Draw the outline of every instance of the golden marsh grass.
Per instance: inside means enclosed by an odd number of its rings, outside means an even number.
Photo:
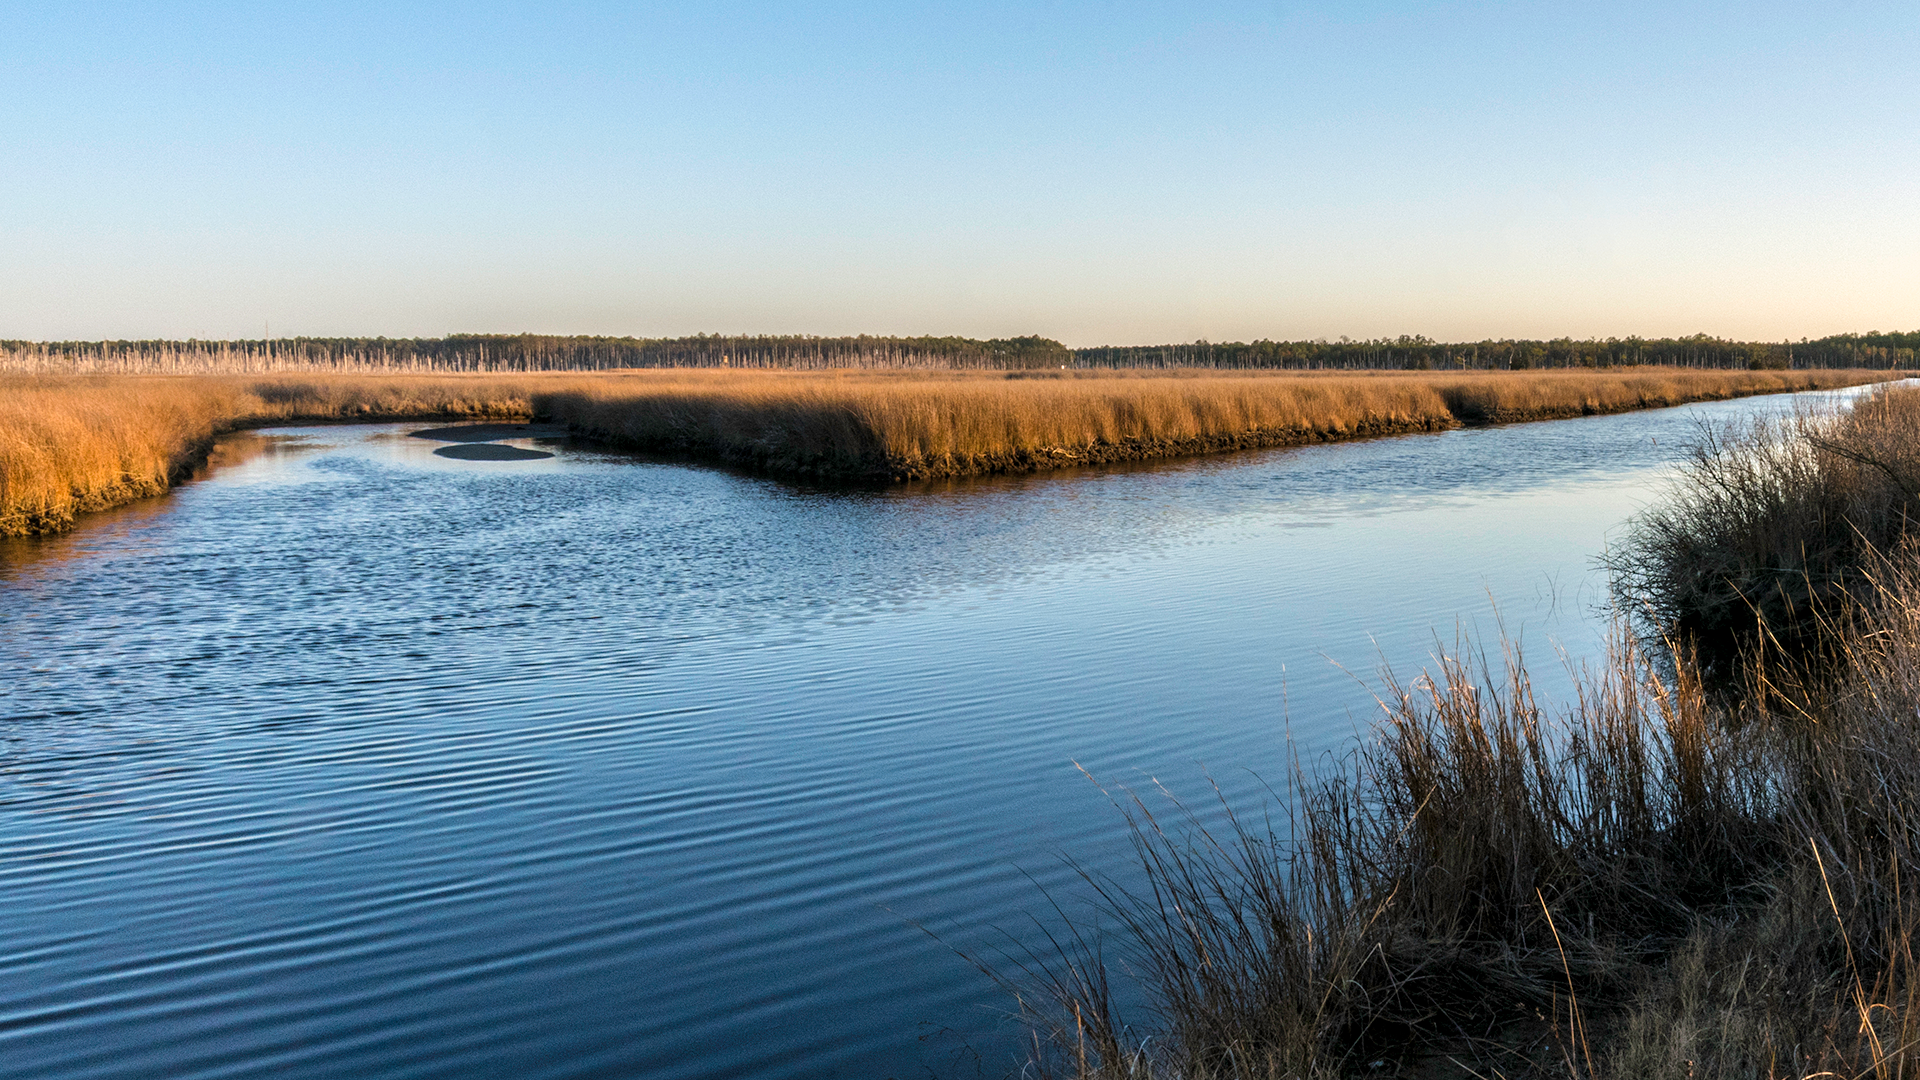
[[[1225,375],[1215,371],[1054,372],[973,374],[652,372],[556,390],[544,403],[555,417],[598,437],[634,446],[711,452],[743,465],[782,472],[901,479],[1013,471],[1447,428],[1464,423],[1526,420],[1620,411],[1753,394],[1845,386],[1887,377],[1862,371],[1764,372],[1680,369],[1594,371],[1328,374],[1293,372]]]
[[[434,418],[520,418],[530,414],[529,380],[394,377],[305,379],[285,378],[124,376],[0,377],[0,536],[50,532],[70,527],[76,515],[161,493],[184,476],[220,433],[240,427],[281,422]]]
[[[1168,372],[807,372],[670,369],[598,374],[555,373],[512,376],[0,376],[0,534],[51,532],[71,526],[75,515],[162,492],[202,457],[216,435],[235,428],[294,422],[548,417],[586,435],[625,446],[680,451],[778,473],[836,478],[900,479],[1014,471],[1447,428],[1461,423],[1534,419],[1662,406],[1750,394],[1843,386],[1887,377],[1864,371],[1773,372],[1677,369],[1456,373],[1385,372],[1368,374]]]

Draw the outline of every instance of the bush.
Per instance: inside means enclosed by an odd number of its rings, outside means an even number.
[[[1875,554],[1895,551],[1910,540],[1920,508],[1920,392],[1891,388],[1864,398],[1849,410],[1801,414],[1783,421],[1759,421],[1743,429],[1705,430],[1681,476],[1675,496],[1639,517],[1626,541],[1605,556],[1617,599],[1648,641],[1684,641],[1710,682],[1726,687],[1751,674],[1769,679],[1817,676],[1831,668],[1837,625],[1874,593]],[[1748,671],[1748,661],[1765,658],[1775,666]]]

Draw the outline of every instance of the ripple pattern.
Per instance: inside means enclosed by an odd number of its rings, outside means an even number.
[[[8,914],[0,952],[0,1073],[39,1077],[869,1077],[1008,1072],[1018,1050],[996,991],[948,946],[978,949],[1047,907],[1037,886],[1076,904],[1068,856],[1126,874],[1120,818],[1075,765],[1112,784],[1160,782],[1203,803],[1211,774],[1230,800],[1251,804],[1285,776],[1288,730],[1308,757],[1341,751],[1369,722],[1368,676],[1381,661],[1415,669],[1460,627],[1490,632],[1496,617],[1533,647],[1589,654],[1601,639],[1592,556],[1653,490],[1699,420],[1790,407],[1777,398],[1724,405],[1033,477],[834,492],[601,452],[558,439],[518,440],[551,458],[451,460],[401,426],[288,429],[236,443],[229,464],[167,498],[104,515],[69,537],[0,543],[0,885]]]

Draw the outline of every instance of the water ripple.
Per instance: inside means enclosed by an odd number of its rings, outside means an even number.
[[[250,436],[246,455],[167,498],[103,515],[70,537],[0,543],[0,869],[10,917],[0,972],[0,1061],[32,1077],[814,1077],[919,1073],[975,1054],[994,1073],[1019,1050],[996,991],[943,943],[981,950],[1047,907],[1036,884],[1071,906],[1085,898],[1063,852],[1125,877],[1127,842],[1116,811],[1074,762],[1110,785],[1169,785],[1212,817],[1210,775],[1228,799],[1253,806],[1289,764],[1288,729],[1306,760],[1342,752],[1372,713],[1364,679],[1380,661],[1415,670],[1457,627],[1507,628],[1581,656],[1601,640],[1591,556],[1652,491],[1696,422],[1788,407],[1774,400],[1041,476],[833,492],[610,454],[557,439],[515,440],[541,460],[450,461],[404,427],[318,428]]]

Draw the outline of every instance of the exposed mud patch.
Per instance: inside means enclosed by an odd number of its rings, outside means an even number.
[[[435,449],[434,454],[441,457],[470,461],[521,461],[553,458],[553,453],[494,443],[464,443]]]

